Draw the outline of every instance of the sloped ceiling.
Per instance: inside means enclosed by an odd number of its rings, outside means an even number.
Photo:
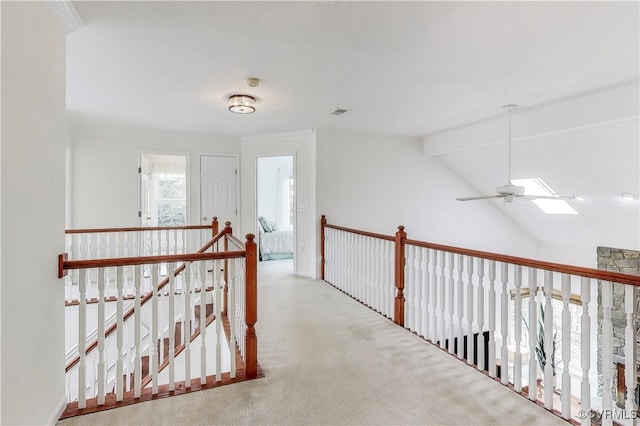
[[[86,25],[68,36],[67,107],[74,121],[241,135],[288,131],[304,128],[331,128],[414,136],[421,136],[497,116],[496,107],[513,101],[530,107],[638,79],[638,2],[126,2],[74,1],[75,6]],[[227,97],[236,91],[254,94],[259,100],[256,113],[247,117],[227,112]],[[254,90],[245,85],[246,77],[259,77],[263,83]],[[350,110],[341,117],[329,115],[336,107]]]
[[[460,202],[459,208],[473,209],[477,203],[491,203],[538,240],[550,246],[568,246],[589,248],[595,260],[595,246],[608,246],[636,249],[640,246],[640,206],[638,202],[624,202],[618,195],[624,191],[640,195],[640,132],[637,100],[635,107],[619,118],[548,132],[535,132],[532,125],[528,132],[517,132],[518,123],[524,126],[530,111],[521,111],[522,116],[514,115],[514,139],[512,151],[512,178],[540,177],[558,193],[565,195],[583,195],[588,199],[584,202],[570,201],[578,215],[547,215],[530,201],[517,201],[507,204],[500,200],[491,200]],[[495,193],[495,188],[508,182],[508,158],[506,138],[495,140],[487,136],[498,123],[504,125],[503,136],[507,133],[507,116],[500,120],[475,127],[477,145],[450,152],[442,152],[435,157],[473,186],[476,194],[451,194],[456,197]],[[571,107],[579,103],[590,109],[612,109],[601,98],[588,97],[555,108],[570,117]],[[638,86],[634,84],[610,91],[616,96],[608,98],[612,102],[621,95],[631,99],[638,97]],[[468,134],[459,129],[457,138],[467,138]],[[425,150],[430,151],[429,138],[425,138]]]

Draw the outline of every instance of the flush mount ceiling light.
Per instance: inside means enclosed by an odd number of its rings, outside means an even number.
[[[229,111],[239,114],[252,114],[255,110],[255,98],[249,95],[240,94],[236,94],[229,97]]]
[[[637,201],[638,198],[637,197],[635,194],[627,192],[626,192],[619,194],[619,195],[622,200],[631,202],[633,201]]]
[[[250,114],[255,112],[256,97],[246,94],[233,94],[228,98],[229,105],[228,110],[234,113],[241,114]],[[260,84],[260,79],[251,77],[253,78],[247,78],[246,82],[249,87],[254,88],[258,87]]]

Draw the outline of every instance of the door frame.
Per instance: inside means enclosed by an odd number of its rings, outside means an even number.
[[[136,196],[137,198],[137,210],[135,213],[138,228],[141,226],[141,217],[137,215],[141,210],[141,177],[137,170],[142,166],[142,155],[155,155],[178,156],[185,157],[186,161],[185,166],[186,204],[186,210],[185,225],[189,225],[189,221],[191,210],[191,160],[189,151],[152,150],[136,150],[137,162],[136,176],[137,186]]]
[[[259,249],[260,232],[257,228],[258,218],[258,200],[259,196],[258,191],[259,165],[260,158],[281,157],[292,157],[293,163],[293,177],[294,183],[293,206],[294,210],[293,219],[293,274],[296,275],[298,270],[297,264],[298,260],[297,249],[297,233],[298,215],[297,200],[298,190],[297,167],[297,162],[296,151],[287,151],[283,152],[279,152],[259,153],[255,155],[254,170],[254,213],[253,218],[256,240]],[[259,269],[262,262],[258,262]]]
[[[205,152],[201,151],[196,153],[198,160],[198,211],[197,224],[202,224],[202,202],[201,165],[201,160],[203,156],[226,157],[231,157],[235,158],[236,176],[235,182],[236,188],[237,223],[232,223],[232,228],[238,230],[240,229],[241,215],[240,183],[240,155],[236,153]],[[222,225],[220,229],[224,228],[224,224],[220,224]],[[244,238],[238,237],[242,240]]]

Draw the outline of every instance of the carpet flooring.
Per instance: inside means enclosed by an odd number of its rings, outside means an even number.
[[[62,421],[63,425],[139,424],[179,424],[184,425],[229,424],[316,425],[395,424],[485,424],[534,425],[567,424],[563,420],[545,410],[348,297],[322,281],[297,277],[291,274],[291,261],[260,262],[259,278],[258,358],[265,374],[264,378],[160,400],[146,402]]]

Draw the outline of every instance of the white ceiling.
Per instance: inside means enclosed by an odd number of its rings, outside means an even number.
[[[337,128],[415,136],[430,134],[500,115],[500,105],[515,102],[530,107],[639,79],[638,2],[156,2],[77,2],[72,2],[87,25],[68,36],[67,106],[74,121],[143,127],[243,135],[288,131],[305,128]],[[228,112],[226,98],[237,91],[258,96],[257,112],[246,117]],[[246,86],[245,77],[262,78],[262,85],[254,90]],[[351,110],[340,118],[328,114],[338,107]]]

